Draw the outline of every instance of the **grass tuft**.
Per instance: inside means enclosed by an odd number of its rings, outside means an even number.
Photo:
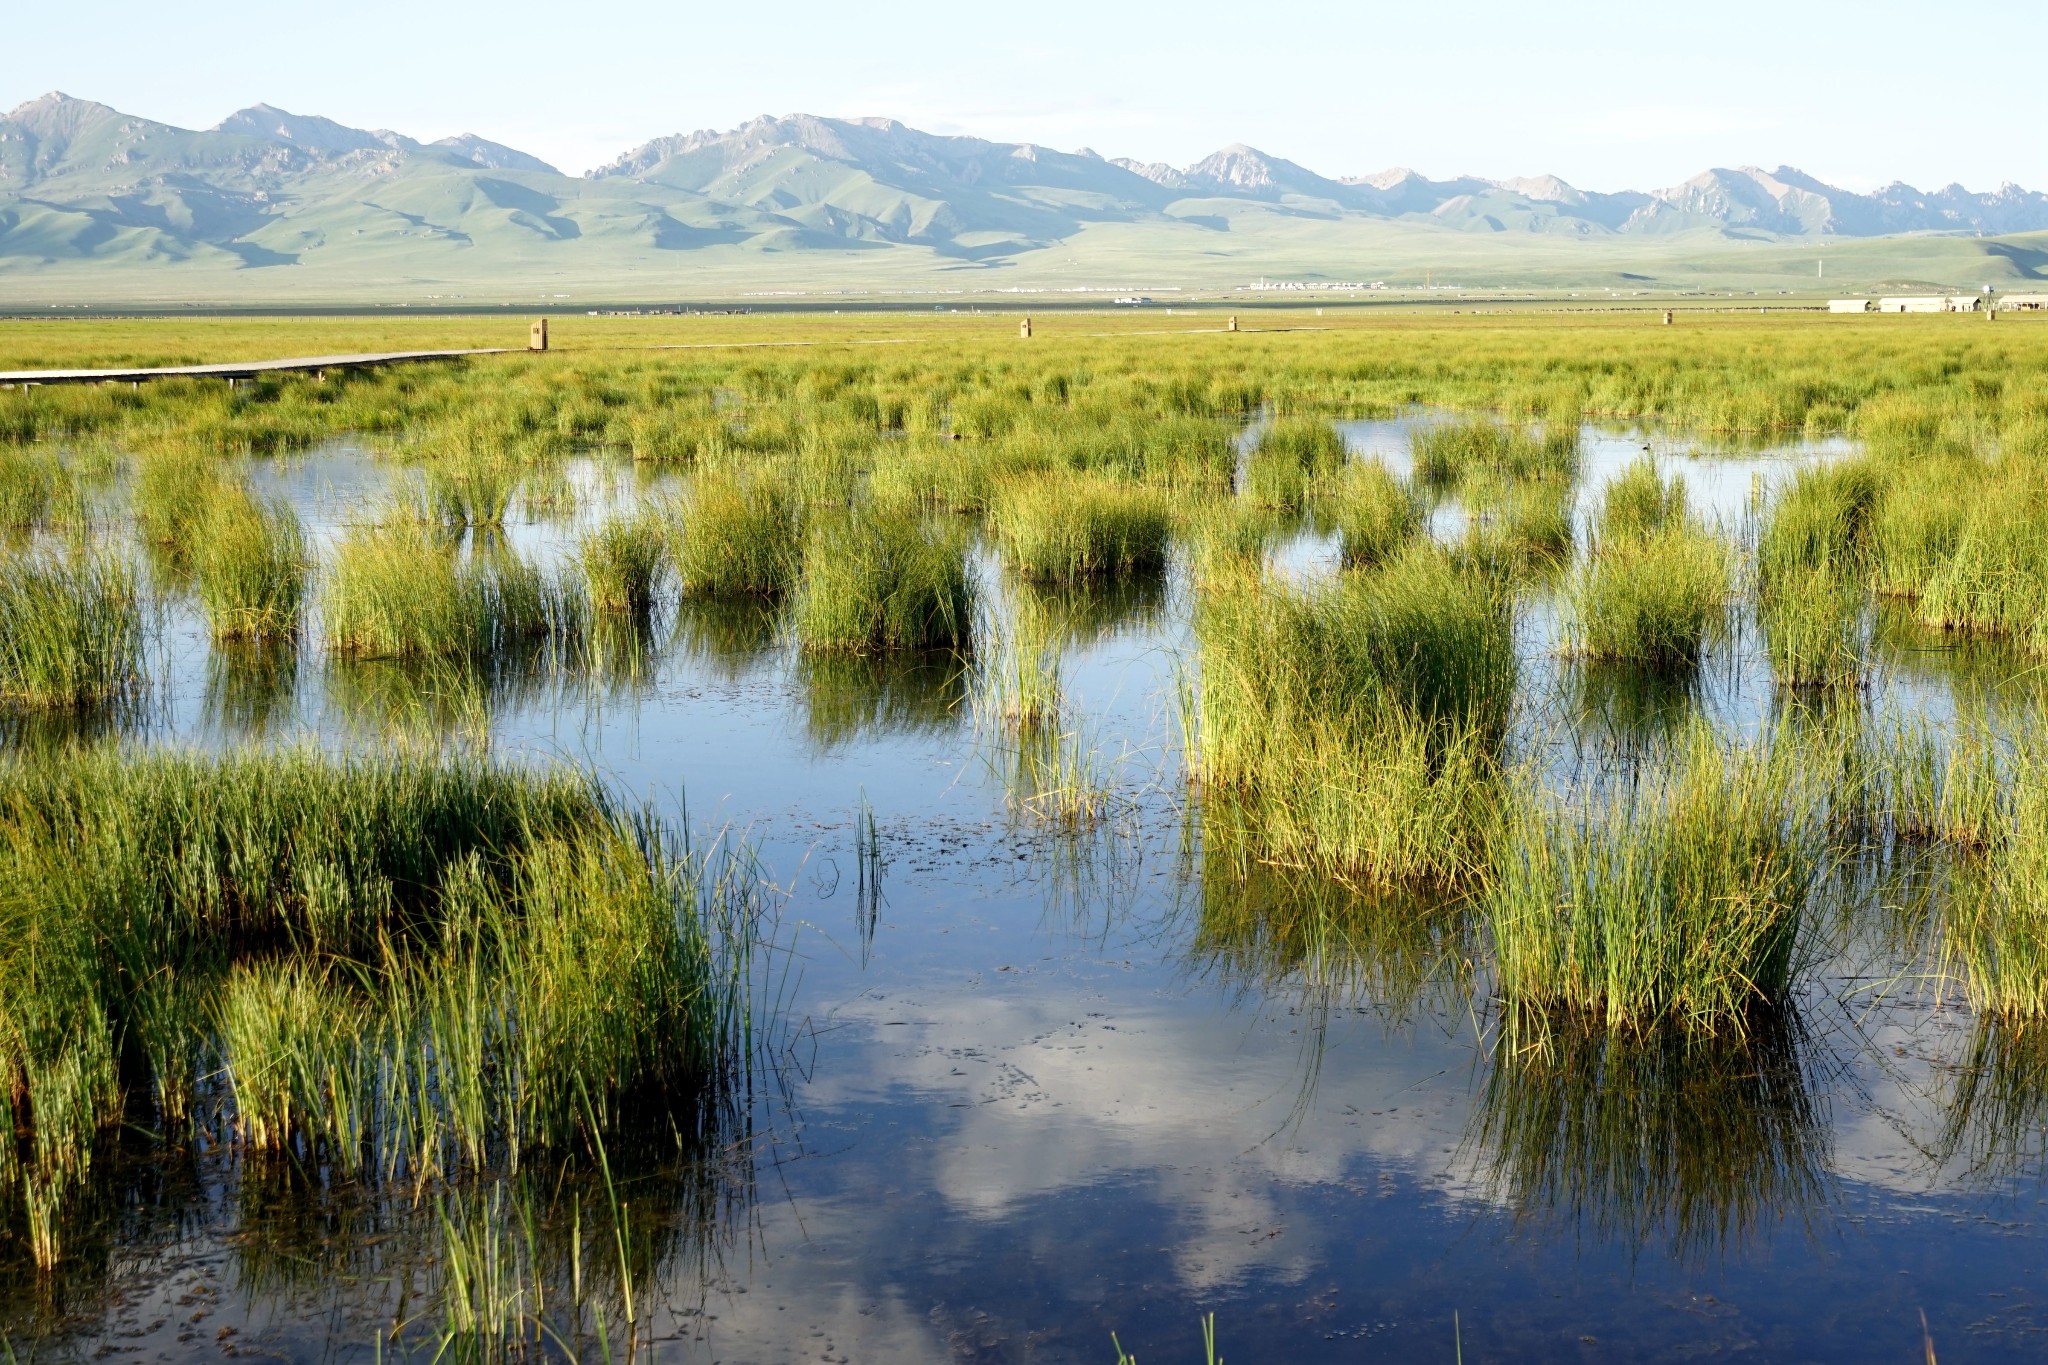
[[[135,572],[127,561],[105,546],[85,545],[66,552],[40,551],[10,555],[0,560],[0,701],[33,708],[78,708],[110,701],[138,686],[143,676],[144,619]]]
[[[967,568],[965,541],[913,513],[859,507],[817,525],[806,546],[802,579],[794,609],[795,635],[806,650],[861,654],[880,651],[966,648],[971,632],[974,593]]]
[[[1753,1012],[1783,1004],[1797,975],[1800,917],[1821,861],[1820,806],[1801,778],[1794,744],[1730,751],[1701,725],[1682,741],[1668,768],[1627,789],[1594,794],[1585,809],[1552,812],[1525,799],[1509,820],[1491,869],[1484,902],[1497,956],[1499,988],[1510,1005],[1642,1033],[1667,1024],[1704,1034],[1745,1031]]]

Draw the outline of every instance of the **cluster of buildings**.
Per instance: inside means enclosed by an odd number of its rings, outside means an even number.
[[[2027,311],[2048,310],[2048,295],[2008,295],[1997,299],[1972,294],[1952,296],[1900,296],[1871,299],[1831,299],[1828,306],[1831,313],[1938,313],[1996,311]]]

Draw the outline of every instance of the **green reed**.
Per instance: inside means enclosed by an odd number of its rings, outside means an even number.
[[[1865,589],[1835,568],[1797,566],[1779,569],[1768,592],[1759,593],[1758,616],[1775,682],[1788,687],[1835,687],[1853,685],[1862,678],[1868,661],[1864,625]]]
[[[1423,532],[1423,513],[1411,489],[1377,460],[1363,459],[1349,465],[1331,481],[1318,501],[1318,511],[1334,525],[1340,537],[1342,563],[1351,568],[1371,568],[1394,558]]]
[[[66,460],[48,449],[27,449],[0,445],[0,531],[23,533],[47,527],[82,524],[86,516],[86,498],[76,469]]]
[[[2048,756],[2036,734],[2020,741],[2009,756],[2004,808],[1980,865],[1963,867],[1954,879],[1941,943],[1944,972],[1960,978],[1970,1004],[1980,1012],[2028,1027],[2048,1016]]]
[[[757,882],[742,851],[699,851],[642,817],[617,809],[583,776],[392,756],[346,762],[300,750],[224,757],[77,751],[0,759],[0,1096],[25,1144],[0,1171],[0,1197],[19,1186],[45,1265],[63,1253],[62,1207],[87,1176],[103,1135],[127,1117],[159,1124],[203,1123],[252,1153],[311,1155],[360,1180],[450,1178],[542,1150],[570,1150],[595,1132],[690,1131],[740,1066],[753,1028],[748,971]]]
[[[1730,585],[1730,556],[1719,536],[1683,518],[1652,533],[1603,538],[1574,575],[1567,591],[1571,614],[1568,649],[1584,657],[1665,668],[1695,664],[1706,645],[1724,632]]]
[[[1698,726],[1664,767],[1638,785],[1593,793],[1576,805],[1553,811],[1526,795],[1511,816],[1491,865],[1484,905],[1495,947],[1499,987],[1509,1006],[1577,1017],[1599,1026],[1643,1032],[1666,1024],[1705,1034],[1745,1031],[1753,1012],[1783,1003],[1800,968],[1800,918],[1823,855],[1821,802],[1803,777],[1797,746],[1787,741],[1758,749],[1730,748]]]
[[[771,596],[789,591],[795,584],[802,553],[802,514],[793,491],[775,469],[764,467],[748,477],[714,470],[699,473],[673,520],[671,555],[682,592],[690,597]]]
[[[1767,595],[1779,590],[1780,583],[1799,571],[1826,570],[1860,577],[1868,562],[1872,521],[1883,492],[1883,480],[1878,470],[1866,460],[1803,467],[1772,501],[1756,547],[1759,592]]]
[[[1069,582],[1086,577],[1156,572],[1166,561],[1172,521],[1168,502],[1160,492],[1094,475],[1058,474],[1014,479],[1003,486],[992,508],[992,529],[1011,566],[1024,578],[1044,582]]]
[[[1260,505],[1283,510],[1298,510],[1306,504],[1312,487],[1336,474],[1346,463],[1347,451],[1341,434],[1328,422],[1313,418],[1283,417],[1275,419],[1261,434],[1245,465],[1244,496]]]
[[[199,599],[216,640],[286,638],[296,635],[305,599],[310,559],[304,531],[292,507],[280,500],[258,499],[238,486],[224,489],[204,523],[191,559]]]
[[[1050,599],[1028,589],[1012,594],[1004,621],[985,627],[985,639],[976,659],[976,710],[995,726],[1021,732],[1034,732],[1058,723],[1063,700],[1061,663],[1064,641],[1059,609]]]
[[[78,708],[110,701],[135,689],[142,681],[146,621],[135,570],[114,548],[88,542],[65,550],[40,550],[0,555],[0,703],[36,708]]]
[[[651,608],[668,565],[666,527],[653,516],[644,514],[613,517],[581,539],[579,562],[588,601],[600,611],[644,613]]]
[[[323,598],[323,624],[330,648],[340,654],[368,658],[475,656],[525,640],[570,639],[582,633],[584,600],[570,582],[543,572],[505,548],[482,545],[465,557],[444,534],[410,525],[388,524],[354,528],[338,546]]]
[[[1417,479],[1438,486],[1452,486],[1474,474],[1488,474],[1504,480],[1553,479],[1571,480],[1578,472],[1579,434],[1576,422],[1557,422],[1540,432],[1505,424],[1489,418],[1471,418],[1418,428],[1410,440]]]
[[[1603,544],[1650,537],[1672,526],[1685,524],[1688,519],[1686,490],[1682,478],[1664,479],[1653,457],[1646,454],[1623,469],[1603,490],[1596,521],[1596,534]]]
[[[802,577],[794,607],[794,632],[806,650],[853,653],[966,647],[970,641],[975,589],[968,571],[964,538],[912,513],[858,507],[846,513],[818,521],[805,547]]]
[[[1250,571],[1210,584],[1195,607],[1200,677],[1183,687],[1182,718],[1192,770],[1207,802],[1234,804],[1250,812],[1268,857],[1373,880],[1454,879],[1472,868],[1495,804],[1496,749],[1512,700],[1517,667],[1507,606],[1495,585],[1433,546],[1420,545],[1378,570],[1344,575],[1337,583],[1305,590]]]

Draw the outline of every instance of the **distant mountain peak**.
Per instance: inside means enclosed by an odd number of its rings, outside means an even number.
[[[535,156],[470,133],[464,133],[436,140],[430,146],[448,151],[469,162],[486,169],[525,171],[553,175],[562,175],[557,168]]]
[[[2005,183],[1994,194],[1893,184],[1866,194],[1831,186],[1793,167],[1717,166],[1661,191],[1586,192],[1555,176],[1432,179],[1405,167],[1336,180],[1241,141],[1183,167],[919,129],[881,116],[758,115],[734,128],[660,136],[573,181],[539,158],[468,132],[425,144],[397,132],[363,129],[261,103],[233,112],[214,131],[186,131],[53,90],[0,118],[0,282],[104,262],[205,262],[209,271],[310,263],[337,279],[381,279],[401,269],[422,281],[445,269],[479,275],[533,268],[576,270],[596,260],[622,272],[681,264],[699,250],[773,253],[918,249],[953,271],[1061,260],[1074,264],[1064,245],[1106,223],[1179,259],[1265,268],[1276,240],[1299,260],[1327,252],[1332,266],[1372,260],[1360,244],[1438,232],[1580,236],[1689,234],[1799,240],[1915,233],[1991,235],[2048,232],[2048,196]],[[2008,278],[2040,279],[2031,250],[1999,257]]]
[[[44,137],[73,135],[84,126],[104,120],[128,121],[130,117],[107,105],[71,96],[60,91],[52,91],[16,107],[6,115],[5,121],[21,126]]]
[[[266,103],[259,103],[233,113],[216,126],[215,132],[239,134],[288,143],[311,151],[332,154],[384,148],[393,145],[376,133],[347,126],[322,116],[294,114]]]

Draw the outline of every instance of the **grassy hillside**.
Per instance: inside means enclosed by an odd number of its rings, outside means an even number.
[[[2048,198],[2022,191],[1901,206],[1836,190],[1793,172],[1711,171],[1669,191],[1590,196],[1552,177],[1434,182],[1406,172],[1338,182],[1248,147],[1232,146],[1183,170],[921,132],[887,120],[760,119],[727,133],[656,139],[588,177],[569,177],[522,153],[470,136],[429,144],[255,105],[210,131],[189,131],[54,94],[0,117],[0,306],[14,310],[183,304],[415,304],[739,299],[770,294],[1231,290],[1261,278],[1483,289],[1692,291],[2033,288],[2048,277],[2048,230],[2005,237],[1896,229],[2002,224],[2048,229]]]
[[[2040,290],[2048,279],[2048,233],[1998,238],[1915,236],[1826,242],[1735,241],[1711,232],[1590,240],[1540,232],[1510,237],[1361,219],[1315,220],[1231,201],[1181,201],[1174,216],[1145,223],[1093,223],[1052,244],[976,261],[914,245],[821,241],[796,229],[764,233],[737,212],[707,213],[687,223],[599,182],[580,200],[537,199],[509,174],[489,180],[412,181],[368,204],[338,197],[255,233],[242,253],[209,248],[176,255],[148,245],[145,229],[131,229],[84,257],[0,258],[0,306],[16,310],[173,304],[343,304],[528,303],[564,307],[613,301],[742,300],[795,291],[828,301],[833,294],[1001,296],[995,291],[1141,290],[1166,303],[1172,290],[1215,294],[1259,280],[1384,281],[1393,286],[1641,292],[1913,290]],[[64,223],[30,217],[12,231],[60,235]]]

